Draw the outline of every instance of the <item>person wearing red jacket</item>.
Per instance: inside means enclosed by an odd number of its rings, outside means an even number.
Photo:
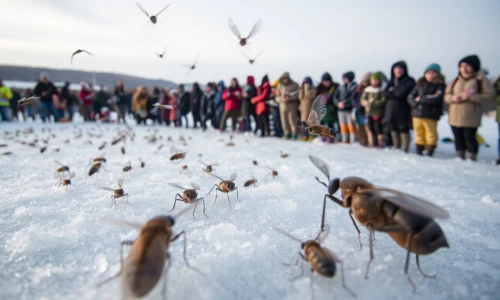
[[[94,98],[94,93],[92,89],[84,82],[82,82],[81,85],[81,89],[78,95],[79,95],[81,106],[81,113],[83,117],[85,122],[92,121],[93,104]]]
[[[225,103],[225,108],[224,112],[220,126],[220,131],[223,132],[226,126],[226,122],[228,118],[231,118],[232,123],[232,127],[233,133],[236,129],[237,122],[240,115],[241,104],[242,90],[236,78],[232,78],[230,87],[223,92],[222,99]]]
[[[271,94],[271,88],[267,74],[262,79],[261,85],[257,88],[257,95],[250,100],[255,107],[255,112],[257,116],[257,121],[261,130],[261,137],[268,136],[270,135],[269,124],[268,108],[267,107],[266,102],[269,98]]]

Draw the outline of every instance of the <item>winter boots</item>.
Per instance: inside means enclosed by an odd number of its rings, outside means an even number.
[[[436,148],[436,146],[427,146],[426,151],[427,149],[427,155],[430,157],[432,157]]]
[[[423,152],[425,148],[426,147],[422,145],[418,145],[417,143],[416,148],[416,153],[419,155],[423,155]]]
[[[399,149],[401,147],[400,134],[398,132],[392,131],[391,132],[392,144],[395,149]]]
[[[408,153],[409,149],[410,139],[409,133],[401,133],[401,142],[403,150],[406,153]]]
[[[468,158],[473,161],[476,161],[477,159],[477,153],[474,153],[468,152]]]
[[[457,153],[457,157],[458,157],[463,160],[465,160],[465,150],[460,150],[455,153]]]

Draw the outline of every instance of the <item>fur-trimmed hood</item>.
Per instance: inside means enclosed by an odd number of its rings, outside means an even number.
[[[439,74],[434,80],[432,83],[435,84],[446,84],[445,77],[443,75]],[[428,83],[424,76],[417,80],[417,85],[422,85]]]

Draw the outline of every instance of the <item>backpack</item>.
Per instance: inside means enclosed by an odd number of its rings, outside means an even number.
[[[476,78],[476,88],[477,94],[481,94],[482,92],[482,84],[481,80]],[[459,77],[456,77],[453,81],[451,87],[451,94],[453,94],[454,88],[455,86],[458,81]]]

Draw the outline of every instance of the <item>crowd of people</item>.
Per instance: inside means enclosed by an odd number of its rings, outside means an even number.
[[[145,87],[136,87],[132,94],[126,91],[122,82],[118,82],[112,94],[108,93],[102,85],[97,93],[89,83],[81,83],[81,90],[75,95],[69,90],[69,82],[59,89],[50,81],[47,73],[42,71],[39,81],[33,90],[25,90],[23,95],[11,90],[0,81],[0,112],[3,121],[9,121],[9,108],[13,119],[17,118],[19,109],[24,119],[35,118],[35,106],[17,107],[17,99],[34,95],[40,98],[37,109],[43,122],[52,116],[55,122],[68,122],[72,120],[75,111],[79,111],[85,121],[115,122],[110,117],[110,111],[116,111],[118,116],[117,122],[126,122],[126,114],[132,114],[138,124],[146,124],[148,119],[160,124],[206,129],[210,126],[224,132],[230,119],[232,131],[251,132],[262,137],[271,136],[294,140],[310,141],[314,138],[306,130],[309,114],[314,101],[322,101],[327,107],[326,113],[321,122],[339,133],[339,143],[358,143],[370,147],[391,147],[408,152],[410,145],[410,129],[414,130],[416,154],[432,156],[438,144],[437,124],[442,115],[446,103],[448,110],[448,121],[452,129],[457,156],[464,159],[476,160],[479,148],[476,136],[483,114],[482,103],[496,100],[498,106],[496,119],[499,124],[498,158],[496,163],[500,165],[500,78],[491,84],[482,71],[479,56],[470,54],[458,62],[458,74],[447,86],[439,64],[433,63],[423,70],[422,76],[416,80],[409,75],[408,67],[404,61],[395,62],[388,77],[382,72],[367,72],[361,76],[358,84],[354,72],[349,71],[343,74],[341,82],[337,83],[328,72],[323,74],[319,84],[315,85],[311,77],[306,77],[298,84],[287,71],[272,83],[266,74],[257,86],[253,76],[248,76],[245,85],[241,86],[236,78],[232,78],[227,88],[223,81],[207,83],[203,88],[196,82],[188,92],[182,83],[175,88],[149,90]],[[158,109],[154,103],[170,105],[173,109]],[[336,143],[334,138],[322,139],[326,143]],[[189,125],[189,113],[194,123]]]

